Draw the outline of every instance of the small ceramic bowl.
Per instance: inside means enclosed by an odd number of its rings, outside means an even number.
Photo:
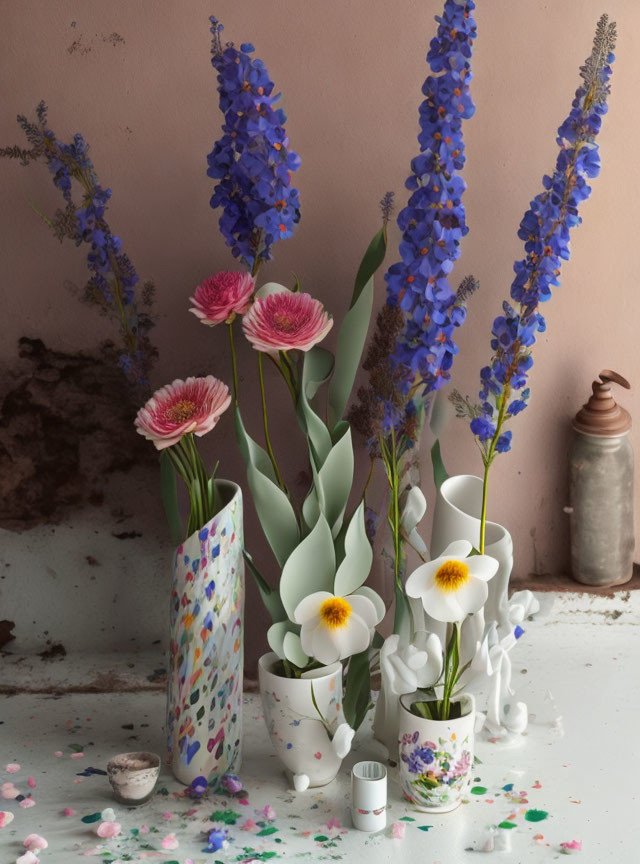
[[[108,777],[116,799],[119,803],[129,806],[135,806],[145,803],[152,795],[159,775],[160,767],[160,757],[156,754],[148,752],[132,752],[118,755],[108,762],[107,769]]]

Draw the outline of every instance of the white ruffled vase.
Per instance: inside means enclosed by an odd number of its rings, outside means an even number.
[[[438,557],[452,541],[467,540],[477,548],[479,541],[483,482],[481,478],[471,475],[456,475],[445,480],[438,491],[434,513],[431,543],[431,559]],[[499,564],[498,571],[488,584],[489,594],[484,607],[484,625],[490,626],[494,621],[501,633],[510,629],[509,616],[508,589],[513,562],[513,541],[507,529],[497,523],[486,521],[484,554],[497,560]]]

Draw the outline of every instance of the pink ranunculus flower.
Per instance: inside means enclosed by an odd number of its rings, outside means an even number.
[[[120,835],[122,829],[120,823],[112,821],[105,821],[100,823],[97,829],[97,835],[102,838],[114,838]]]
[[[178,380],[159,389],[138,413],[135,422],[138,433],[154,443],[156,449],[162,450],[175,444],[186,434],[193,433],[198,436],[203,436],[214,428],[223,412],[229,407],[231,400],[228,387],[218,379],[212,376],[198,378],[188,377],[186,381]]]
[[[255,284],[255,278],[246,272],[221,271],[206,279],[196,288],[194,296],[190,298],[194,306],[188,310],[198,317],[202,323],[211,326],[227,321],[236,314],[244,314],[249,307]]]
[[[333,325],[333,321],[320,302],[308,294],[285,290],[266,295],[262,298],[258,297],[242,321],[244,334],[255,349],[269,353],[294,349],[306,352],[325,337]]]

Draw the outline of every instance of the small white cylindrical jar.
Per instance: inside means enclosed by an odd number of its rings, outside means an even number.
[[[353,825],[358,830],[370,833],[383,830],[386,826],[387,792],[387,770],[383,764],[373,761],[363,761],[355,764],[352,769],[351,776],[352,800],[351,812]]]

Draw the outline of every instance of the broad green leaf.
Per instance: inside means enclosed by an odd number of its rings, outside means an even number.
[[[435,439],[440,439],[451,417],[451,404],[444,389],[436,391],[434,396],[430,414],[429,425],[432,433]]]
[[[297,544],[300,538],[298,525],[294,510],[288,497],[276,483],[272,465],[267,454],[245,431],[238,406],[236,409],[236,432],[241,451],[247,465],[247,477],[256,510],[266,537],[281,568]]]
[[[354,465],[354,458],[351,431],[347,424],[346,431],[331,449],[324,463],[318,472],[316,482],[320,507],[331,527],[332,536],[335,538],[342,527],[342,523],[353,481]]]
[[[262,285],[256,292],[256,297],[263,299],[271,294],[286,292],[290,290],[285,286],[279,283],[274,282],[270,282]]]
[[[265,606],[271,617],[273,622],[280,622],[286,619],[286,614],[280,598],[279,592],[271,587],[260,573],[257,568],[251,556],[245,549],[243,552],[245,560],[253,577]]]
[[[320,385],[330,377],[333,366],[333,355],[328,351],[318,346],[314,346],[310,351],[306,352],[303,363],[302,378],[297,408],[298,420],[309,441],[313,461],[317,468],[321,467],[330,452],[332,444],[329,431],[322,420],[311,408],[310,402],[315,396]]]
[[[179,546],[185,539],[184,530],[179,512],[176,473],[166,449],[160,455],[162,501],[169,526],[172,545]]]
[[[383,261],[386,251],[386,231],[383,227],[374,236],[361,262],[356,278],[350,306],[343,320],[338,337],[335,370],[329,388],[329,426],[331,430],[342,417],[349,399],[363,351],[371,316],[374,290],[373,276]]]
[[[373,552],[365,530],[364,509],[364,501],[362,501],[354,513],[349,523],[345,538],[345,556],[336,573],[334,589],[336,595],[343,596],[353,593],[363,585],[369,575],[373,559]]]
[[[434,480],[437,489],[439,490],[444,481],[448,479],[449,476],[445,468],[442,458],[439,439],[436,439],[431,449],[431,458],[433,470]]]
[[[297,606],[307,595],[320,591],[332,592],[335,574],[335,561],[333,539],[326,519],[321,513],[312,531],[294,549],[284,565],[280,580],[280,595],[285,610],[290,620],[294,621],[294,613]]]
[[[298,667],[303,668],[309,663],[309,656],[303,651],[299,634],[296,632],[288,631],[285,636],[283,643],[283,648],[286,659]]]
[[[272,624],[267,633],[267,641],[272,651],[277,654],[280,659],[285,659],[284,644],[284,640],[288,633],[296,630],[296,625],[288,620],[284,620]]]
[[[343,701],[343,710],[346,722],[356,731],[364,720],[371,705],[369,650],[351,656],[347,673]]]

